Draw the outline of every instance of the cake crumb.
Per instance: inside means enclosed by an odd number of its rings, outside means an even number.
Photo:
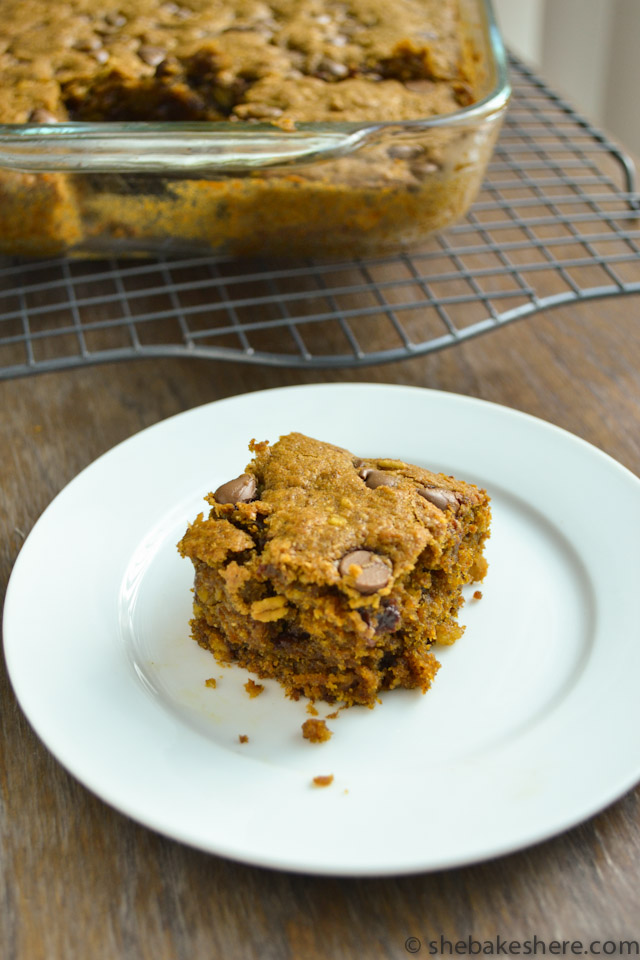
[[[270,121],[271,124],[279,128],[285,132],[295,132],[297,128],[296,120],[290,117],[284,116]]]
[[[337,710],[332,713],[327,715],[327,719],[336,719],[339,715],[340,710]]]
[[[482,591],[478,590],[476,590],[473,594],[473,599],[478,600],[480,600],[483,596]]]
[[[324,720],[308,719],[302,725],[302,733],[303,737],[313,743],[318,743],[326,741],[330,739],[332,735],[332,731],[327,727]]]
[[[251,679],[250,679],[245,683],[244,687],[247,692],[252,699],[260,695],[265,689],[264,685],[257,683]]]
[[[249,742],[249,737],[246,735],[239,735],[238,739],[240,743],[244,744]]]
[[[309,715],[316,717],[318,716],[318,711],[313,703],[308,703],[306,710]]]
[[[217,686],[217,680],[212,677],[205,680],[205,686],[211,688],[215,689]]]
[[[252,438],[249,443],[249,450],[257,454],[261,454],[267,451],[269,447],[269,441],[256,441],[255,438]]]
[[[326,787],[332,784],[334,777],[333,775],[320,775],[315,777],[314,777],[312,782],[314,786],[319,787]]]

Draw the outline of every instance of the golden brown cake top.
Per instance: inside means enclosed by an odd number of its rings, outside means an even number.
[[[0,28],[0,122],[24,122],[37,110],[50,112],[52,118],[96,120],[143,119],[237,119],[301,121],[388,120],[413,119],[452,111],[472,99],[475,61],[461,30],[457,0],[192,0],[121,0],[116,6],[96,4],[95,0],[4,0]]]
[[[207,497],[212,508],[209,520],[197,522],[183,539],[184,552],[207,563],[226,561],[232,553],[252,549],[251,538],[261,549],[260,562],[269,575],[283,582],[313,583],[323,586],[338,584],[354,597],[378,593],[411,570],[426,549],[432,564],[463,535],[463,521],[476,505],[488,501],[485,493],[474,486],[397,460],[360,458],[341,448],[292,432],[274,444],[252,443],[256,455],[243,476],[227,482]],[[246,533],[254,521],[252,537]],[[242,523],[242,532],[233,523]]]

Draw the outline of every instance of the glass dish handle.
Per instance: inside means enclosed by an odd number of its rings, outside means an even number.
[[[343,124],[344,129],[321,129],[316,123],[313,130],[282,131],[271,125],[253,125],[250,129],[239,130],[231,124],[216,124],[214,130],[202,124],[170,124],[163,131],[153,124],[115,124],[106,132],[104,124],[54,124],[0,125],[0,168],[27,172],[148,173],[188,175],[192,174],[242,174],[265,168],[308,163],[350,154],[372,138],[382,125]]]

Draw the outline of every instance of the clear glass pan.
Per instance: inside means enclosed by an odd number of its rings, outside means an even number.
[[[478,101],[451,114],[391,123],[301,123],[291,132],[266,123],[247,125],[203,122],[0,124],[0,251],[12,254],[183,251],[203,250],[234,255],[277,254],[313,255],[371,254],[412,246],[463,215],[479,189],[510,95],[505,53],[489,0],[461,0],[464,19],[483,69]]]

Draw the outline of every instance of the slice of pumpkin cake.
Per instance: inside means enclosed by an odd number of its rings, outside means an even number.
[[[291,432],[274,444],[250,442],[254,457],[242,475],[223,484],[205,498],[211,507],[207,518],[199,514],[178,545],[179,552],[193,562],[195,568],[193,637],[220,661],[236,661],[261,677],[278,679],[290,696],[373,705],[381,691],[397,687],[428,689],[439,665],[432,651],[433,643],[452,643],[464,632],[457,619],[464,584],[484,578],[487,567],[482,551],[490,526],[489,496],[474,485],[393,459],[364,459],[334,445]]]

